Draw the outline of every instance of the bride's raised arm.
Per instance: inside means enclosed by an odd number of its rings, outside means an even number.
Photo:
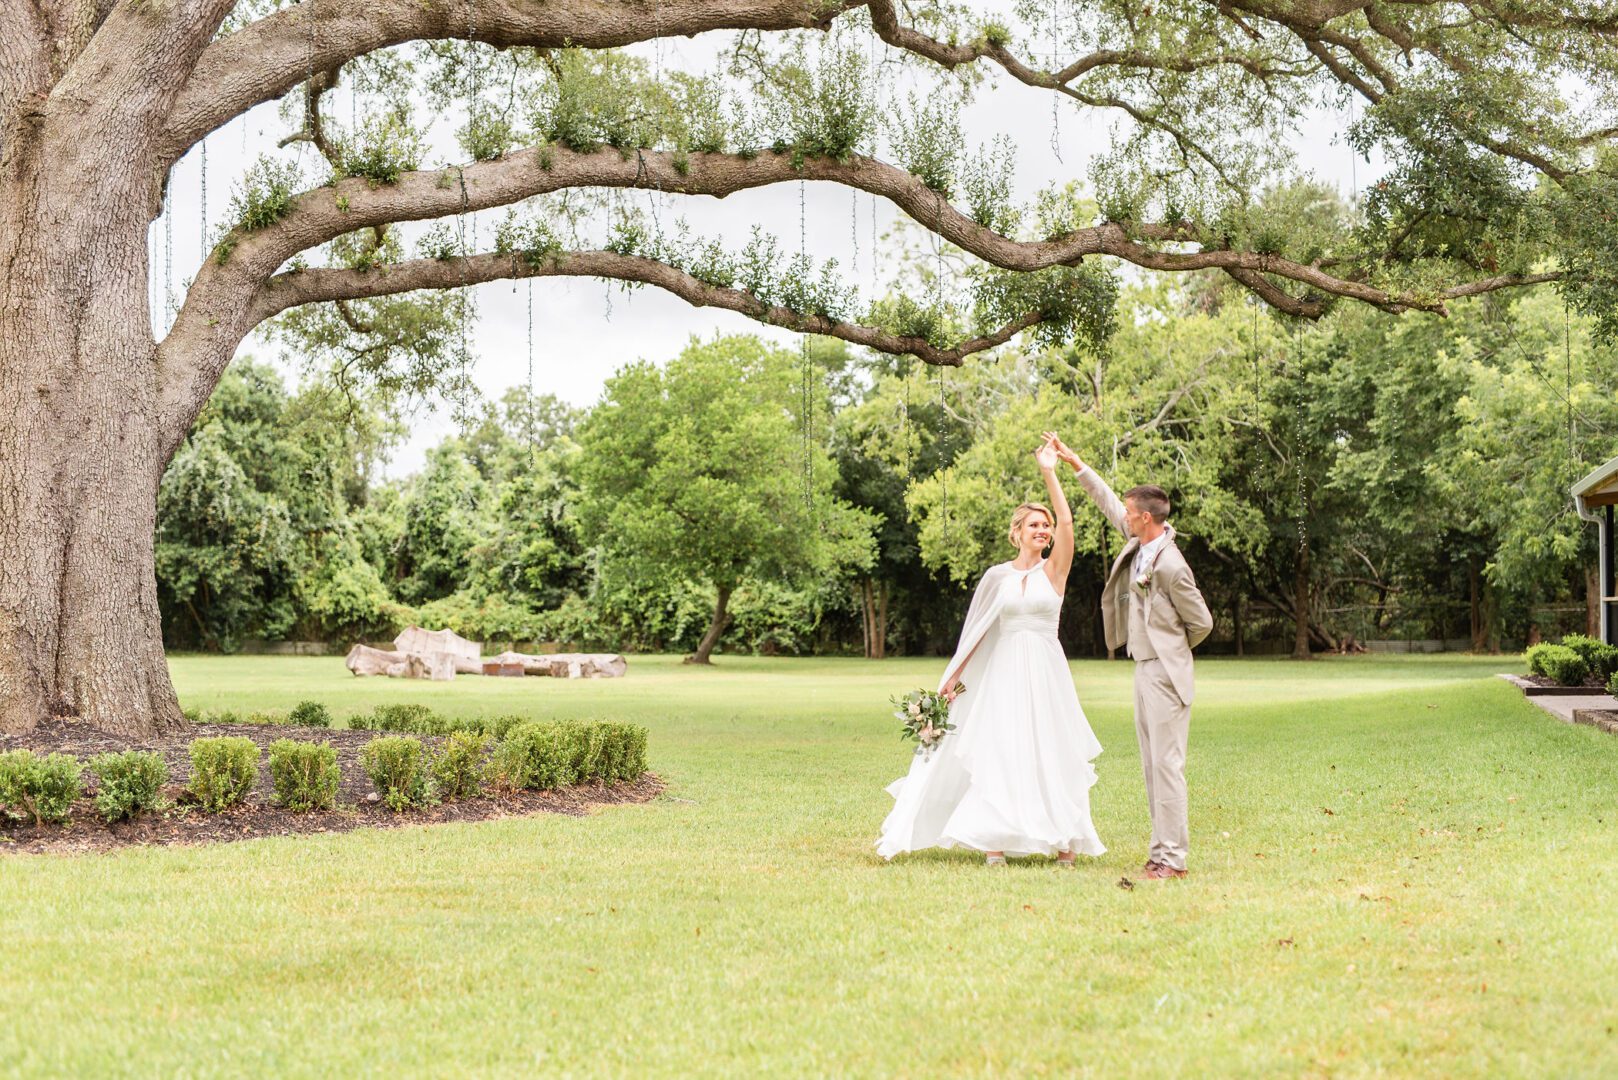
[[[1055,439],[1049,438],[1035,453],[1056,520],[1050,553],[1045,570],[1057,593],[1063,593],[1072,562],[1074,548],[1074,537],[1072,512],[1064,493],[1056,472],[1058,457]]]

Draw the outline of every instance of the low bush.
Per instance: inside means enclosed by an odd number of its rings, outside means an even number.
[[[579,755],[579,727],[550,722],[529,721],[512,727],[497,747],[491,765],[491,774],[496,783],[506,788],[544,790],[564,786],[576,780],[575,762]]]
[[[97,754],[89,760],[89,769],[97,777],[98,785],[94,800],[98,812],[109,823],[132,818],[138,813],[156,808],[161,804],[163,787],[168,781],[168,768],[161,755],[154,751],[131,751]]]
[[[275,741],[269,748],[270,770],[275,797],[286,808],[299,812],[332,808],[335,804],[340,777],[335,750],[329,743],[302,742],[283,738]]]
[[[1524,655],[1525,663],[1531,673],[1540,676],[1549,677],[1544,667],[1544,656],[1545,650],[1556,647],[1552,644],[1547,642],[1543,642],[1526,648]]]
[[[310,727],[327,728],[332,727],[332,715],[323,703],[312,701],[302,701],[291,710],[287,721],[293,725]]]
[[[41,758],[29,749],[0,753],[0,806],[14,817],[31,817],[36,825],[67,820],[72,806],[82,792],[82,766],[74,755],[54,753]]]
[[[276,710],[262,710],[249,713],[240,722],[254,725],[281,726],[288,723],[288,713]]]
[[[431,801],[432,793],[425,765],[423,745],[419,739],[411,736],[391,736],[374,739],[363,747],[360,756],[362,765],[385,805],[396,812],[415,806],[422,806]]]
[[[512,727],[497,746],[489,768],[491,780],[504,787],[542,789],[558,787],[585,780],[609,782],[638,779],[646,770],[647,731],[644,727],[626,723],[599,721],[553,722],[529,721]]]
[[[188,789],[206,811],[217,812],[244,801],[255,785],[258,773],[259,747],[252,739],[237,736],[194,739],[189,745],[191,772]]]
[[[239,714],[231,710],[206,710],[198,709],[187,714],[195,724],[239,724],[244,721]]]
[[[489,736],[478,732],[458,731],[451,734],[440,748],[432,764],[433,777],[441,798],[454,799],[473,797],[481,793],[484,770],[483,757],[490,741]]]
[[[445,735],[459,726],[422,704],[377,705],[371,713],[354,717],[349,723],[354,729],[387,731],[423,735]]]
[[[594,733],[591,739],[592,757],[585,775],[608,782],[637,779],[646,772],[647,729],[638,725],[613,722],[596,722],[590,725]]]
[[[1618,668],[1618,648],[1582,634],[1570,634],[1563,638],[1561,645],[1574,650],[1584,660],[1589,676],[1595,677],[1604,685]]]
[[[1540,647],[1537,659],[1545,676],[1564,686],[1575,686],[1581,684],[1589,673],[1589,668],[1584,658],[1574,649],[1560,645]]]
[[[467,730],[479,732],[495,739],[503,738],[514,726],[532,721],[532,717],[516,714],[504,714],[495,716],[473,718],[466,721]]]
[[[570,725],[577,729],[574,738],[574,772],[578,780],[597,780],[610,782],[625,777],[621,776],[631,765],[634,727],[626,724],[598,721],[585,721]]]

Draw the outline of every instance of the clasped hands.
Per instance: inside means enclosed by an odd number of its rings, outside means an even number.
[[[1047,431],[1042,434],[1045,441],[1034,453],[1041,469],[1054,469],[1057,461],[1065,461],[1076,471],[1083,470],[1083,463],[1076,453],[1066,446],[1054,431]]]

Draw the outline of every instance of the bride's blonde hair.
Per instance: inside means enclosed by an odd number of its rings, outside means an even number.
[[[1052,511],[1042,503],[1026,502],[1017,507],[1012,516],[1008,534],[1008,539],[1014,547],[1020,547],[1018,540],[1018,533],[1030,514],[1036,511],[1042,512],[1054,528],[1056,519]]]

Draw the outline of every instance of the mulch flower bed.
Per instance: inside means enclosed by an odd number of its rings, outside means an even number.
[[[1528,695],[1549,694],[1574,696],[1585,695],[1601,695],[1607,693],[1606,683],[1598,679],[1587,679],[1584,683],[1577,686],[1565,686],[1546,676],[1530,673],[1510,676],[1510,680]]]
[[[87,769],[83,775],[84,791],[65,825],[0,819],[0,852],[53,853],[100,852],[137,844],[185,844],[233,841],[258,837],[346,831],[359,828],[486,820],[546,812],[581,815],[598,805],[649,802],[665,789],[661,780],[649,772],[638,780],[608,784],[592,782],[549,791],[504,792],[394,813],[379,802],[358,758],[363,745],[390,732],[333,730],[285,725],[201,724],[171,735],[148,739],[128,739],[73,722],[51,721],[22,736],[0,736],[0,751],[29,748],[37,753],[70,752],[86,763],[93,754],[131,750],[156,751],[164,757],[172,781],[164,793],[172,807],[109,826],[97,815],[93,802],[96,779]],[[184,789],[190,773],[189,743],[196,738],[228,735],[249,737],[263,749],[280,738],[331,743],[336,750],[341,777],[335,810],[295,813],[274,805],[267,753],[260,757],[258,785],[244,804],[219,813],[205,813]],[[420,737],[430,749],[444,740],[432,737]]]

